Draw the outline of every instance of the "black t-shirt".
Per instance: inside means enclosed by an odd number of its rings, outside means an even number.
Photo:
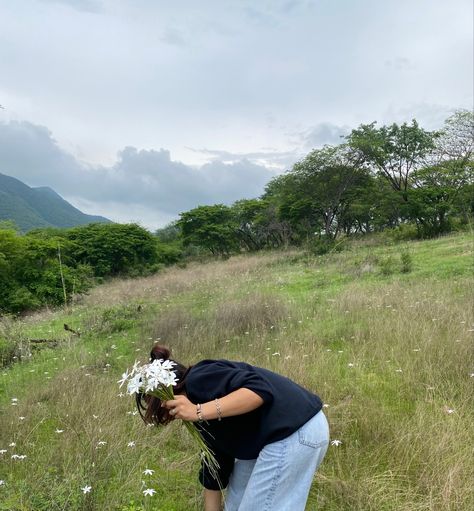
[[[248,460],[257,458],[262,448],[267,444],[281,440],[292,434],[322,409],[322,401],[317,395],[305,389],[288,378],[263,368],[253,366],[247,363],[222,360],[204,360],[193,366],[187,374],[185,386],[188,399],[195,404],[208,402],[226,395],[240,388],[248,388],[260,396],[265,403],[255,410],[244,414],[207,421],[202,424],[196,423],[205,441],[213,451],[220,466],[219,477],[222,488],[226,487],[232,470],[235,458]],[[208,489],[219,489],[219,483],[209,472],[203,462],[199,476],[200,482]]]

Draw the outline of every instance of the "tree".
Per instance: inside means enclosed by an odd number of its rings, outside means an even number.
[[[358,165],[357,156],[345,145],[338,146],[328,146],[311,152],[302,160],[294,165],[290,172],[275,179],[267,189],[267,194],[273,194],[279,203],[279,209],[281,217],[289,221],[292,226],[300,235],[315,232],[320,236],[324,235],[331,239],[336,238],[342,226],[338,221],[354,197],[351,191],[354,187],[361,184],[368,173]]]
[[[150,232],[136,224],[114,224],[92,223],[87,225],[73,228],[67,231],[67,239],[75,242],[72,255],[76,261],[92,266],[96,276],[121,275],[146,273],[148,267],[157,263],[158,259],[156,247],[156,240]]]
[[[180,214],[180,220],[177,222],[181,229],[184,246],[195,245],[205,248],[215,255],[228,255],[239,247],[235,233],[236,225],[231,208],[222,204],[207,206],[200,206],[189,211]]]
[[[401,193],[404,201],[408,201],[408,190],[410,183],[410,175],[417,170],[425,165],[428,158],[435,148],[435,143],[438,133],[427,131],[418,126],[417,120],[413,120],[410,126],[406,122],[400,126],[394,122],[391,126],[384,126],[376,128],[376,122],[361,125],[352,131],[347,140],[350,147],[359,154],[360,158],[373,173],[379,173],[384,176],[395,190]]]

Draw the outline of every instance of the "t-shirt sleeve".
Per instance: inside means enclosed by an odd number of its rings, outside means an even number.
[[[254,370],[252,366],[248,364],[240,364],[231,362],[224,360],[217,360],[213,361],[205,361],[193,374],[192,387],[203,401],[209,401],[213,399],[222,397],[240,388],[247,388],[257,394],[263,399],[264,403],[270,403],[273,399],[273,393],[272,388],[268,381]]]
[[[219,465],[218,473],[213,473],[202,459],[199,474],[199,481],[206,489],[213,490],[219,490],[224,489],[227,487],[234,465],[234,458],[223,454],[215,450],[214,451],[214,456]]]

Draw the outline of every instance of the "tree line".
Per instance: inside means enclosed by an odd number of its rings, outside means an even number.
[[[301,244],[316,253],[323,253],[340,245],[340,241],[355,235],[388,230],[406,238],[432,237],[469,225],[474,216],[474,117],[471,111],[456,111],[439,131],[426,131],[415,122],[378,127],[376,123],[364,124],[355,129],[339,144],[313,150],[286,172],[272,179],[260,198],[239,200],[231,205],[217,204],[200,206],[180,214],[180,219],[153,233],[136,224],[91,224],[68,229],[46,228],[36,229],[22,235],[8,222],[0,226],[0,313],[20,312],[42,306],[64,304],[106,278],[143,276],[157,272],[162,267],[196,255],[228,256],[234,253]]]
[[[338,237],[393,229],[397,229],[414,238],[434,237],[469,223],[474,214],[474,117],[471,111],[460,110],[449,117],[440,131],[426,131],[414,120],[408,123],[377,127],[376,123],[362,124],[348,135],[341,144],[313,150],[287,172],[270,180],[261,198],[237,201],[231,206],[221,205],[201,206],[181,214],[174,227],[176,237],[181,237],[184,245],[202,247],[217,255],[225,255],[242,250],[250,251],[291,244],[309,244],[322,251],[336,245]],[[173,226],[163,230],[169,234]]]

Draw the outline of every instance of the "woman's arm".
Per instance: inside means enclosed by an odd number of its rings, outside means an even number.
[[[204,492],[204,499],[205,511],[222,511],[222,506],[221,491],[205,489]]]
[[[219,399],[219,403],[222,417],[228,417],[247,413],[261,406],[265,402],[258,394],[247,388],[240,388]],[[197,421],[196,405],[191,402],[185,395],[177,395],[174,400],[165,401],[161,405],[171,410],[171,415],[175,418],[191,421]],[[201,404],[203,418],[207,420],[218,419],[218,410],[215,401],[210,401]]]

